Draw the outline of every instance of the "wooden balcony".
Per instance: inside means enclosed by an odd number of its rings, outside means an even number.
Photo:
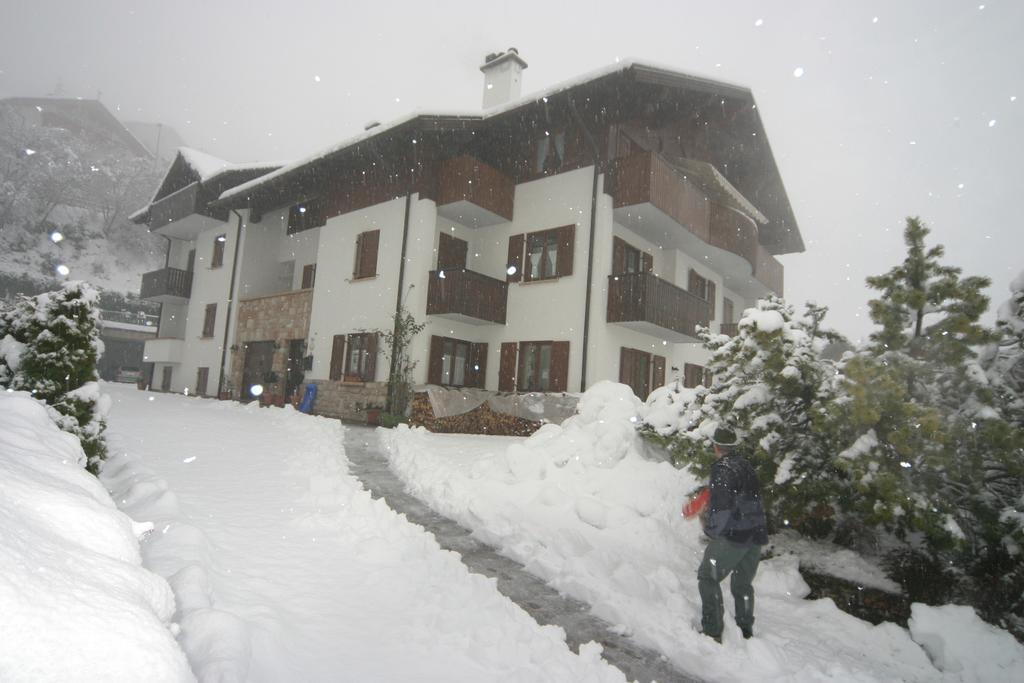
[[[439,214],[469,227],[480,227],[512,221],[515,183],[500,171],[471,156],[464,155],[441,162],[439,170],[437,206]]]
[[[429,276],[426,313],[477,325],[488,323],[505,324],[507,304],[507,282],[469,270],[458,270],[430,271]]]
[[[190,294],[193,272],[174,268],[164,268],[159,270],[150,272],[143,275],[140,293],[140,298],[165,303],[186,303],[190,298]]]
[[[770,291],[781,296],[783,285],[783,267],[759,242],[757,220],[765,220],[712,165],[689,161],[698,171],[687,171],[674,166],[656,152],[644,152],[615,160],[609,170],[606,191],[612,195],[616,220],[657,244],[679,249],[697,257],[706,257],[723,276],[726,286],[753,299]]]
[[[149,225],[152,230],[160,234],[181,239],[194,239],[197,234],[205,228],[215,226],[228,220],[228,209],[209,209],[206,204],[216,198],[203,192],[200,184],[196,182],[153,203],[150,207]]]
[[[707,326],[710,318],[710,306],[707,301],[647,272],[609,275],[608,294],[607,323],[621,323],[636,330],[675,342],[697,342],[696,329],[698,325]]]

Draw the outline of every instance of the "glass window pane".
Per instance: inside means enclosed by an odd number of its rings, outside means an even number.
[[[465,370],[468,353],[468,345],[459,343],[455,345],[455,350],[453,366],[453,384],[460,386],[465,385]]]
[[[553,237],[548,242],[546,249],[546,261],[544,269],[544,277],[554,277],[557,272],[557,253],[558,249],[557,242],[557,237]]]
[[[522,384],[525,390],[530,391],[535,391],[539,390],[537,384],[537,357],[535,344],[524,344],[523,350],[525,359],[524,362],[524,375]]]
[[[539,361],[540,367],[540,379],[537,391],[548,391],[550,387],[551,356],[552,348],[550,344],[540,345],[540,357]]]

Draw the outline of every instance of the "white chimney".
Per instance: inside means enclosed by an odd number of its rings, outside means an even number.
[[[519,98],[521,90],[522,72],[529,65],[519,56],[516,48],[510,47],[506,52],[494,53],[485,56],[485,63],[479,68],[484,74],[483,108],[488,109]]]

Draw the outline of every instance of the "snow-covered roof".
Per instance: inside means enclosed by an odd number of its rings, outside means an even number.
[[[534,92],[505,104],[484,111],[442,112],[416,111],[386,124],[372,128],[276,170],[230,189],[220,195],[219,202],[238,197],[259,186],[330,156],[347,148],[400,127],[422,117],[451,118],[484,121],[609,75],[635,69],[658,73],[683,82],[721,89],[735,90],[738,95],[750,95],[749,89],[724,81],[700,75],[684,73],[674,69],[645,62],[628,59],[583,74],[558,83],[538,92]]]

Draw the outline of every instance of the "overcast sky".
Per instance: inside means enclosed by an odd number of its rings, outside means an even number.
[[[60,94],[100,99],[122,119],[161,122],[174,127],[189,145],[233,162],[298,158],[359,133],[369,120],[386,122],[415,110],[472,112],[481,108],[482,76],[478,70],[485,54],[515,45],[529,65],[524,75],[524,95],[627,58],[738,83],[753,91],[808,250],[784,257],[787,299],[799,305],[810,298],[831,307],[830,323],[856,340],[871,331],[864,277],[886,271],[903,259],[902,229],[906,215],[920,215],[932,229],[932,240],[946,245],[946,263],[992,279],[993,308],[1008,297],[1008,282],[1024,268],[1024,229],[1016,203],[1024,192],[1024,2],[927,0],[908,2],[692,2],[688,0],[565,3],[518,0],[427,3],[233,0],[89,0],[0,0],[0,96]]]

